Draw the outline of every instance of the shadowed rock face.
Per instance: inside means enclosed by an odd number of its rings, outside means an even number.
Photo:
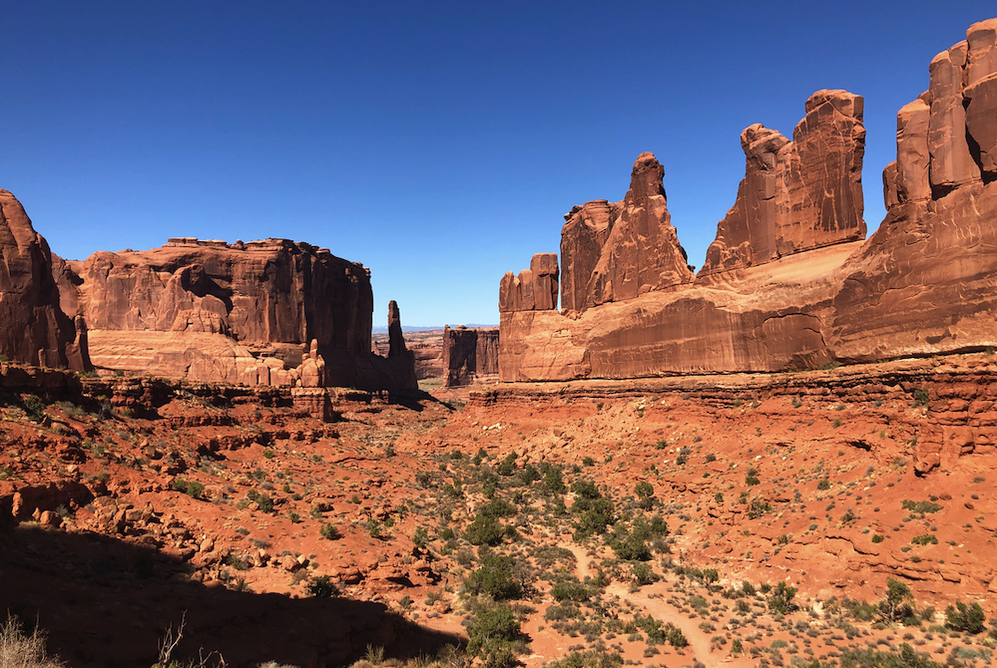
[[[630,188],[623,201],[616,203],[597,200],[573,208],[566,216],[562,232],[561,251],[563,268],[562,283],[562,309],[571,312],[581,312],[590,307],[609,302],[631,299],[651,291],[664,289],[692,282],[694,278],[667,211],[665,191],[662,184],[664,169],[652,153],[642,153],[633,166]]]
[[[68,368],[79,371],[91,368],[87,354],[86,329],[82,322],[74,323],[75,313],[66,316],[60,308],[59,292],[53,277],[53,257],[44,238],[35,231],[20,202],[8,191],[0,189],[0,323],[0,353],[11,359],[32,365]]]
[[[866,129],[862,126],[863,98],[841,90],[822,90],[807,99],[805,118],[797,125],[792,142],[776,131],[755,123],[742,132],[741,144],[746,156],[745,176],[739,187],[736,202],[718,226],[717,237],[708,250],[700,277],[769,262],[785,256],[828,245],[864,239],[866,232],[861,185],[861,172]]]
[[[480,376],[498,374],[499,331],[495,329],[476,329],[459,326],[452,329],[448,326],[444,329],[443,340],[443,355],[444,387],[453,387],[471,385]]]
[[[817,367],[832,362],[866,362],[895,357],[976,350],[997,345],[993,324],[997,313],[997,119],[994,109],[997,74],[997,18],[970,27],[967,39],[932,60],[930,89],[898,112],[897,160],[884,171],[884,191],[888,214],[876,233],[864,243],[860,174],[863,140],[860,97],[841,91],[818,91],[806,102],[807,117],[797,126],[793,141],[755,124],[741,135],[748,163],[735,205],[720,224],[705,267],[694,283],[579,308],[594,293],[580,287],[578,267],[602,277],[614,219],[622,207],[597,200],[572,211],[562,233],[564,312],[507,309],[501,316],[500,380],[521,381],[651,377],[656,375],[769,371]]]
[[[323,360],[322,383],[372,388],[409,387],[409,373],[401,373],[402,362],[388,362],[370,353],[373,297],[367,268],[305,243],[276,239],[234,244],[177,237],[161,248],[138,252],[99,252],[81,262],[64,263],[56,268],[64,308],[75,304],[90,326],[91,350],[97,365],[204,381],[283,386],[302,385],[301,359]],[[307,384],[318,382],[309,363]]]

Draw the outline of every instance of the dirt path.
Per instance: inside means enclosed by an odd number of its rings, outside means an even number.
[[[715,653],[711,652],[711,636],[699,628],[699,620],[690,618],[670,604],[663,598],[651,598],[651,594],[662,597],[666,594],[663,584],[645,586],[639,591],[631,593],[625,583],[613,582],[605,590],[607,594],[616,596],[628,604],[641,608],[648,614],[665,623],[670,623],[681,630],[689,642],[686,655],[692,654],[691,660],[698,660],[709,666],[721,664],[734,668],[749,667],[754,665],[753,661],[747,658],[739,658],[729,655],[726,649],[720,649]],[[567,545],[577,559],[576,570],[577,577],[582,580],[587,576],[593,576],[589,563],[590,558],[581,546],[570,544]]]

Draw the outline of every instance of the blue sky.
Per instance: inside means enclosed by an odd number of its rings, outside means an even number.
[[[243,2],[19,2],[5,6],[3,50],[0,56],[0,186],[14,192],[55,252],[77,260],[97,251],[159,247],[170,235],[233,240],[284,237],[311,242],[372,268],[376,325],[384,325],[388,299],[398,300],[406,326],[498,322],[497,289],[502,273],[527,267],[532,253],[558,251],[563,213],[590,199],[622,199],[636,155],[652,150],[665,167],[669,209],[692,264],[700,265],[744,173],[740,130],[756,121],[790,136],[809,94],[821,88],[843,88],[864,96],[867,145],[864,174],[867,222],[872,231],[883,217],[881,170],[895,155],[895,112],[927,87],[929,59],[961,39],[970,23],[997,15],[993,1],[812,3],[524,2],[263,3]]]

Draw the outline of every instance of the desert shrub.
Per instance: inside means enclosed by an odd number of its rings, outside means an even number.
[[[879,605],[881,614],[890,622],[894,622],[912,616],[913,610],[911,603],[913,596],[908,586],[895,578],[888,578],[886,595]]]
[[[854,648],[843,651],[839,659],[841,668],[943,668],[943,665],[931,660],[928,654],[917,652],[908,643],[902,643],[899,652],[888,652],[868,648],[862,649]]]
[[[568,601],[581,602],[587,601],[591,598],[592,592],[590,588],[576,579],[567,579],[556,582],[551,590],[551,594],[554,599],[560,602]]]
[[[639,586],[651,584],[661,579],[660,575],[656,574],[648,563],[638,562],[631,565],[631,570],[634,582]]]
[[[506,532],[505,528],[495,517],[478,514],[465,531],[465,539],[473,545],[498,545],[502,540]]]
[[[930,402],[930,398],[928,393],[925,389],[921,388],[916,388],[912,393],[914,400],[917,405],[926,406]]]
[[[45,634],[36,627],[30,635],[26,634],[18,620],[13,617],[8,617],[4,624],[0,628],[0,665],[4,668],[62,668],[64,665],[58,657],[48,657],[45,645]]]
[[[602,496],[594,482],[587,480],[581,480],[573,483],[572,490],[576,496],[572,511],[579,515],[575,528],[575,539],[580,540],[592,535],[604,533],[607,525],[612,524],[614,520],[614,508],[611,500]]]
[[[516,515],[518,511],[514,505],[503,499],[497,497],[492,499],[478,509],[478,514],[483,516],[495,518],[504,517],[512,517]]]
[[[620,654],[596,647],[583,652],[575,651],[561,659],[546,664],[547,668],[618,668],[624,665],[624,659]]]
[[[914,513],[924,514],[937,512],[942,509],[942,506],[932,501],[921,501],[903,500],[902,507],[904,510],[908,510]]]
[[[784,582],[780,581],[772,591],[768,598],[767,602],[769,609],[779,614],[787,614],[797,608],[792,602],[796,594],[796,589]]]
[[[515,563],[513,558],[508,556],[490,555],[483,560],[480,567],[469,575],[464,584],[466,591],[471,594],[486,594],[497,600],[519,599],[523,594],[523,585],[514,574]]]
[[[255,489],[248,492],[247,497],[250,501],[257,503],[260,511],[268,513],[272,513],[274,510],[274,500],[267,494],[259,492]]]
[[[482,658],[485,666],[489,668],[510,668],[516,664],[513,642],[521,636],[521,627],[512,610],[508,606],[500,605],[493,608],[479,610],[467,625],[469,639],[467,651]]]
[[[171,485],[171,489],[186,494],[195,499],[201,499],[203,495],[204,487],[202,483],[195,481],[190,481],[180,478],[176,478]]]
[[[915,545],[924,546],[930,544],[937,544],[938,542],[937,537],[932,534],[923,534],[912,538],[911,543]]]
[[[651,552],[644,539],[633,533],[631,533],[621,540],[613,540],[610,544],[618,559],[629,561],[648,561],[651,557]]]
[[[310,596],[318,598],[329,598],[338,595],[338,589],[335,583],[333,583],[328,575],[324,575],[319,577],[311,579],[307,587],[308,592]]]
[[[340,538],[341,534],[336,526],[330,523],[324,523],[320,525],[320,535],[327,540],[335,540]]]
[[[945,626],[950,630],[969,633],[974,635],[982,632],[985,628],[985,615],[983,610],[977,602],[973,602],[969,605],[957,600],[954,605],[946,607],[946,619]]]
[[[541,485],[543,491],[550,495],[562,495],[568,490],[563,480],[563,476],[560,469],[545,462],[546,467],[540,467],[543,474],[543,479]]]
[[[817,487],[818,490],[826,490],[830,489],[831,485],[830,480],[826,478],[819,480]]]

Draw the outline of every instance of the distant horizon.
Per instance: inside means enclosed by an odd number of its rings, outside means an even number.
[[[277,237],[307,242],[371,269],[375,322],[397,300],[404,322],[495,322],[501,275],[527,268],[534,253],[559,251],[564,212],[589,200],[624,198],[635,158],[650,150],[664,166],[669,213],[691,264],[700,267],[720,221],[735,201],[745,162],[738,136],[757,121],[790,137],[814,90],[842,88],[865,97],[864,216],[870,236],[884,217],[881,170],[896,157],[896,113],[927,88],[931,57],[963,39],[970,24],[997,15],[992,0],[939,4],[920,0],[903,5],[846,0],[800,12],[794,2],[669,6],[644,0],[613,6],[595,2],[483,5],[447,2],[340,5],[306,1],[279,9],[258,0],[153,4],[46,2],[12,4],[5,12],[5,103],[0,110],[6,140],[0,155],[0,186],[16,195],[54,253],[80,261],[98,251],[156,248],[177,235],[233,241]]]

